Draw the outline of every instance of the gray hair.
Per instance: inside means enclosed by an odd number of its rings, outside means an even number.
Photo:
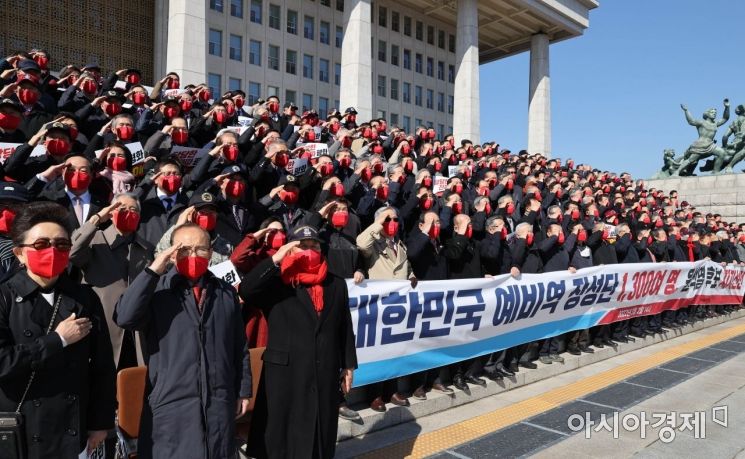
[[[138,197],[134,193],[130,192],[121,192],[123,193],[118,193],[113,196],[112,201],[113,202],[118,200],[118,198],[122,197],[126,197],[131,199],[135,201],[137,210],[139,213],[141,210],[141,206]]]
[[[525,222],[521,222],[523,223],[518,224],[515,229],[515,233],[517,233],[524,228],[526,228],[532,232],[533,228],[533,226],[531,223]]]
[[[511,195],[502,195],[498,200],[498,206],[500,207],[504,204],[509,200],[510,202],[514,202],[514,201]]]
[[[374,219],[377,220],[380,215],[384,212],[389,210],[393,210],[398,218],[399,214],[398,211],[395,207],[389,206],[383,206],[376,210],[375,214],[374,215]]]

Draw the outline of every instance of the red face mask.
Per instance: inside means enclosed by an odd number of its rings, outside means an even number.
[[[432,239],[433,240],[438,238],[440,233],[440,227],[437,225],[432,225],[429,230],[428,234],[431,240]]]
[[[110,156],[107,160],[107,167],[114,171],[124,171],[127,165],[126,158],[117,156]]]
[[[351,164],[351,158],[345,157],[340,159],[339,158],[339,163],[340,167],[344,168],[348,168]]]
[[[382,201],[383,201],[387,200],[389,192],[389,189],[387,185],[379,186],[376,190],[376,198]]]
[[[473,229],[471,225],[469,225],[466,230],[464,234],[465,237],[469,239],[471,239],[473,235]]]
[[[487,216],[490,214],[491,214],[491,206],[489,202],[488,201],[485,205],[484,211]]]
[[[368,182],[372,177],[372,172],[369,167],[361,170],[360,175],[360,179],[365,182]]]
[[[408,143],[403,143],[401,150],[402,154],[407,155],[410,153],[411,149],[411,148]]]
[[[528,247],[532,245],[534,238],[534,237],[533,233],[528,233],[525,239],[526,240],[526,244]]]
[[[126,75],[126,82],[130,84],[130,85],[134,85],[139,84],[140,80],[140,76],[138,74],[134,73],[130,73]]]
[[[559,233],[557,240],[558,244],[564,244],[565,240],[565,236],[563,232],[561,233]]]
[[[288,205],[292,205],[296,203],[299,197],[299,193],[296,191],[281,190],[279,193],[279,197],[281,201]]]
[[[404,171],[407,173],[412,173],[414,164],[413,163],[412,161],[406,161],[404,164]]]
[[[284,232],[280,231],[274,231],[268,236],[267,243],[268,246],[273,249],[276,250],[283,246],[286,241],[286,236]]]
[[[422,185],[423,186],[428,188],[432,186],[432,178],[428,176],[423,178],[421,183]]]
[[[506,205],[505,210],[507,214],[508,215],[510,216],[514,213],[515,209],[515,205],[511,202]]]
[[[322,176],[328,176],[332,174],[334,170],[333,165],[332,163],[326,163],[321,166],[319,171]]]
[[[345,191],[344,187],[342,183],[334,183],[329,189],[329,195],[337,197],[341,197],[344,196]]]
[[[580,213],[578,209],[574,209],[573,211],[572,209],[571,216],[572,220],[576,221],[579,220],[580,216]]]
[[[273,113],[277,113],[279,110],[279,103],[275,102],[272,102],[268,104],[268,107],[269,111]]]
[[[319,268],[323,260],[320,252],[312,249],[306,249],[289,256],[283,260],[281,269],[284,271],[286,266],[290,264],[297,264],[298,270],[304,273],[315,273]]]
[[[37,64],[41,70],[47,70],[48,66],[48,62],[49,60],[47,56],[41,55],[36,55],[35,57],[34,55],[34,60]]]
[[[17,115],[13,114],[4,113],[0,113],[0,128],[6,131],[13,131],[17,129],[21,121],[21,117]]]
[[[201,101],[206,102],[210,100],[211,96],[211,94],[209,90],[204,90],[200,92],[199,92],[198,96]]]
[[[136,105],[143,105],[146,101],[146,95],[142,93],[138,92],[132,95],[132,102]]]
[[[187,143],[188,139],[188,131],[184,129],[174,129],[171,133],[171,137],[174,143],[178,145],[183,145]]]
[[[18,97],[21,103],[25,105],[34,105],[39,99],[40,95],[38,91],[31,89],[27,88],[23,88],[18,90]]]
[[[351,123],[355,123],[356,121],[356,115],[352,114],[351,114],[347,116],[347,121]]]
[[[455,193],[457,194],[461,194],[463,190],[463,185],[461,184],[455,184],[451,186],[451,190]]]
[[[182,180],[180,176],[172,175],[163,176],[161,182],[161,187],[166,194],[171,195],[175,193],[179,190],[181,186]]]
[[[398,221],[391,220],[383,223],[383,231],[388,237],[392,237],[397,234],[399,225]]]
[[[606,229],[605,228],[602,232],[602,239],[605,241],[609,239],[609,231]]]
[[[587,233],[585,230],[581,230],[578,232],[577,239],[578,241],[583,243],[587,241]]]
[[[372,149],[373,154],[382,155],[383,151],[383,147],[379,145],[375,145]]]
[[[15,218],[16,214],[15,212],[11,210],[6,208],[0,212],[0,233],[7,234],[10,232],[13,222]]]
[[[199,226],[206,231],[211,231],[215,228],[217,220],[217,215],[213,212],[207,212],[197,211],[195,218],[195,223]]]
[[[214,112],[213,117],[216,123],[222,125],[227,119],[227,113],[222,111],[218,111],[220,112]]]
[[[314,130],[308,130],[305,134],[305,141],[308,142],[315,142],[316,138],[316,134]]]
[[[117,103],[113,103],[109,102],[111,103],[107,103],[104,110],[106,114],[112,117],[117,115],[122,112],[122,107],[120,103],[116,102]]]
[[[168,89],[178,89],[180,86],[180,81],[177,79],[173,78],[169,78],[167,85]]]
[[[508,235],[508,232],[506,227],[503,227],[500,233],[500,239],[502,240],[506,240]]]
[[[658,228],[662,227],[663,225],[663,221],[659,219],[655,222],[655,227]]]
[[[98,88],[96,83],[92,80],[91,79],[87,79],[82,83],[81,87],[84,93],[91,95],[96,93]]]
[[[228,180],[226,184],[225,193],[227,197],[232,198],[240,198],[243,194],[245,190],[246,185],[242,181],[236,180]]]
[[[648,216],[644,216],[646,217],[643,217],[641,221],[645,224],[649,224],[651,220],[650,219]]]
[[[26,254],[28,267],[31,272],[43,278],[53,278],[59,275],[65,270],[68,265],[70,252],[65,252],[61,251],[55,247],[50,247],[45,249],[39,250],[27,249]]]
[[[349,215],[347,211],[338,211],[333,213],[331,220],[332,225],[338,228],[342,228],[346,226],[349,220]]]
[[[274,162],[277,167],[282,168],[286,167],[289,162],[289,156],[285,153],[277,153],[274,158]]]
[[[381,173],[384,171],[384,167],[383,163],[380,162],[373,165],[373,169],[375,173]]]
[[[71,191],[76,192],[81,192],[87,190],[90,184],[91,180],[91,176],[87,172],[81,171],[68,171],[64,175],[64,180],[66,185]]]
[[[433,204],[433,199],[430,197],[425,195],[421,198],[420,199],[420,208],[423,210],[428,210],[432,208]]]
[[[178,107],[168,106],[166,106],[163,111],[164,116],[168,119],[171,119],[179,115],[180,112]]]
[[[116,128],[116,132],[117,136],[120,140],[125,142],[130,140],[134,133],[134,127],[127,125],[123,125]]]
[[[225,106],[227,114],[231,116],[235,113],[235,106],[232,104],[226,104]]]
[[[208,268],[209,260],[206,258],[195,256],[188,256],[182,258],[177,261],[176,266],[177,272],[191,281],[195,281],[204,275]]]
[[[487,186],[483,186],[478,189],[478,195],[483,196],[488,196],[489,194],[489,187]]]
[[[350,147],[352,143],[352,139],[348,136],[346,136],[342,139],[342,143],[341,141],[343,147],[348,148]]]
[[[440,172],[442,168],[442,166],[441,162],[435,162],[433,167],[435,172]]]
[[[235,162],[238,157],[239,149],[237,145],[233,144],[225,144],[222,149],[224,157],[231,162]]]
[[[117,210],[112,215],[112,219],[116,228],[123,233],[131,233],[137,230],[140,219],[140,215],[139,213],[126,210]]]
[[[241,108],[244,106],[245,100],[241,97],[236,97],[234,100],[234,105],[235,103],[236,107],[240,109]]]
[[[453,203],[452,208],[454,214],[457,215],[461,213],[462,213],[463,207],[463,203],[460,201]]]
[[[340,129],[340,125],[338,122],[334,122],[329,125],[328,129],[332,134],[336,134],[339,130]]]
[[[193,105],[192,100],[182,99],[179,104],[180,107],[183,112],[188,112],[192,109]]]

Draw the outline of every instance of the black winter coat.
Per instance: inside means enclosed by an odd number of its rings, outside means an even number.
[[[17,273],[0,285],[0,411],[15,411],[27,384],[32,370],[36,370],[36,375],[21,410],[24,418],[28,458],[61,459],[77,458],[86,445],[88,431],[113,429],[114,425],[115,395],[115,368],[107,324],[100,301],[91,288],[74,283],[64,274],[56,281],[55,290],[59,296],[59,310],[50,335],[45,335],[54,309],[41,295],[40,288],[24,270]],[[54,331],[59,322],[69,317],[74,312],[77,318],[89,318],[93,325],[90,334],[78,342],[63,348],[61,339]]]
[[[324,308],[318,316],[306,288],[289,286],[280,281],[279,270],[270,257],[257,265],[241,282],[240,293],[247,305],[259,307],[265,312],[269,329],[269,340],[263,356],[264,365],[252,420],[251,432],[248,443],[249,456],[261,458],[330,458],[334,456],[338,421],[339,386],[340,370],[357,367],[355,344],[346,283],[340,278],[329,273],[323,283],[324,295]]]
[[[201,278],[205,310],[199,315],[190,283],[173,268],[162,277],[146,268],[129,286],[117,304],[114,316],[115,323],[124,329],[139,331],[145,338],[146,345],[143,351],[148,370],[146,385],[146,402],[143,407],[138,444],[138,458],[231,458],[235,456],[235,415],[237,399],[251,397],[251,373],[240,305],[234,288],[209,272]]]

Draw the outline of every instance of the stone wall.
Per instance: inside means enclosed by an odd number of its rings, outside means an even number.
[[[745,222],[745,174],[739,173],[737,174],[729,174],[689,177],[679,177],[657,180],[645,180],[646,187],[660,189],[666,192],[677,189],[679,197],[679,202],[687,201],[702,213],[709,213],[720,214],[725,221]]]

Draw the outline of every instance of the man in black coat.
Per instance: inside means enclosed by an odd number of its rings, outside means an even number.
[[[147,345],[144,351],[148,372],[145,397],[138,441],[138,457],[145,458],[179,457],[222,458],[235,457],[235,418],[245,414],[251,394],[251,373],[240,304],[234,288],[206,270],[211,251],[209,234],[194,223],[185,223],[172,232],[172,246],[157,256],[151,265],[135,278],[117,304],[114,316],[115,323],[124,329],[143,333]]]
[[[140,200],[141,206],[141,220],[138,234],[156,247],[166,230],[176,223],[178,216],[187,208],[189,199],[180,191],[182,180],[182,170],[180,165],[177,161],[170,159],[165,159],[158,162],[154,169],[155,174],[143,180],[135,191]]]
[[[315,228],[301,225],[289,235],[290,242],[281,247],[273,256],[259,263],[241,282],[240,295],[248,305],[259,307],[265,312],[269,329],[269,340],[263,356],[264,366],[259,386],[248,445],[248,455],[259,458],[278,458],[299,457],[330,458],[334,456],[337,433],[340,379],[343,392],[347,393],[351,389],[353,373],[357,366],[356,352],[346,283],[340,278],[330,273],[321,253],[321,240]]]

